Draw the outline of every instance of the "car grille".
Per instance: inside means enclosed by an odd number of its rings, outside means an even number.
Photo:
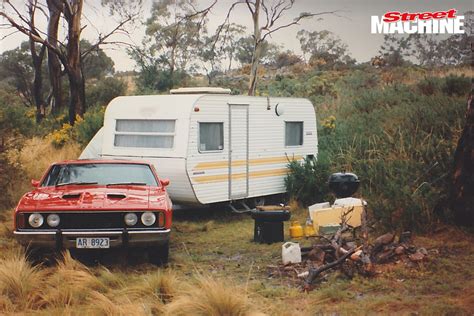
[[[157,228],[158,224],[159,212],[154,212],[157,217],[157,220],[153,226],[146,226],[141,223],[140,217],[144,212],[136,211],[138,212],[134,212],[138,218],[137,224],[133,226],[127,226],[124,221],[124,216],[129,212],[56,212],[53,214],[58,214],[60,218],[60,224],[53,229],[113,229],[134,228]],[[47,223],[46,218],[51,213],[39,212],[44,217],[44,222],[41,227],[35,228],[31,227],[28,222],[28,214],[25,214],[25,218],[24,221],[26,229],[52,229]]]

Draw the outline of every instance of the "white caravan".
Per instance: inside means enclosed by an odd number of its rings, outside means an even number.
[[[126,96],[118,97],[111,101],[105,112],[104,125],[81,154],[81,158],[136,159],[145,160],[154,164],[160,176],[170,179],[169,194],[174,203],[182,205],[207,205],[213,203],[243,200],[258,200],[264,197],[285,192],[284,180],[289,160],[301,160],[308,156],[313,157],[317,156],[317,134],[315,110],[310,100],[298,98],[276,98],[230,95],[226,89],[181,89],[173,90],[171,95]]]

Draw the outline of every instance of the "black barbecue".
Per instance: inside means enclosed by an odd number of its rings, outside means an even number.
[[[328,180],[328,184],[331,191],[339,198],[344,198],[352,196],[359,188],[360,182],[356,174],[343,172],[339,172],[331,175]]]

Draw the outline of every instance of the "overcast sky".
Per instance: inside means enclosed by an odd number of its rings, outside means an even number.
[[[304,29],[310,31],[326,29],[336,34],[348,45],[351,55],[359,62],[364,62],[376,55],[383,40],[383,35],[370,33],[370,16],[375,15],[381,16],[388,11],[418,12],[423,11],[439,11],[454,8],[458,10],[458,14],[470,10],[474,10],[474,0],[443,1],[413,0],[390,1],[386,0],[296,0],[295,5],[280,22],[282,23],[289,22],[301,12],[310,12],[339,11],[338,16],[330,15],[323,16],[321,21],[315,18],[302,21],[299,25],[284,29],[274,34],[270,41],[283,45],[284,48],[292,50],[299,54],[301,53],[299,42],[296,37],[297,30]],[[85,14],[88,18],[81,22],[86,26],[83,32],[83,37],[93,42],[99,32],[105,33],[116,24],[114,18],[109,16],[109,11],[100,7],[100,0],[85,0]],[[127,56],[125,48],[121,47],[109,48],[104,48],[107,54],[112,57],[115,63],[115,69],[119,71],[134,69],[134,62]],[[210,34],[222,22],[230,5],[235,0],[219,0],[209,17],[209,26]],[[144,28],[141,22],[146,20],[150,11],[152,0],[146,0],[141,20],[136,22],[132,29],[132,38],[116,37],[117,40],[125,40],[129,42],[140,43],[144,33]],[[234,10],[230,21],[246,26],[249,34],[251,30],[251,19],[246,5],[241,5]],[[0,44],[0,51],[12,49],[18,46],[20,42],[26,39],[22,34],[14,34],[2,40]],[[208,0],[198,0],[199,7],[205,7],[210,1]],[[24,7],[25,0],[12,0],[19,7]],[[39,18],[37,24],[44,30],[45,20]],[[9,34],[10,30],[0,30],[3,36]]]

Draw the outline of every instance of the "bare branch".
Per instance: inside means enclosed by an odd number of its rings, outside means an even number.
[[[299,17],[295,18],[292,22],[288,23],[289,24],[282,25],[273,29],[269,30],[262,37],[262,42],[267,37],[273,33],[274,33],[280,30],[294,25],[298,25],[301,20],[304,19],[322,15],[333,14],[339,11],[336,11],[338,10],[334,11],[329,11],[317,13],[302,13]]]
[[[99,34],[99,38],[95,44],[91,45],[91,47],[83,52],[81,57],[83,58],[90,54],[93,51],[97,49],[100,45],[110,44],[113,42],[106,42],[107,39],[114,34],[115,34],[120,31],[122,31],[127,32],[122,27],[139,15],[137,14],[134,15],[130,15],[125,19],[120,22],[116,27],[106,34],[102,36],[103,35]]]

